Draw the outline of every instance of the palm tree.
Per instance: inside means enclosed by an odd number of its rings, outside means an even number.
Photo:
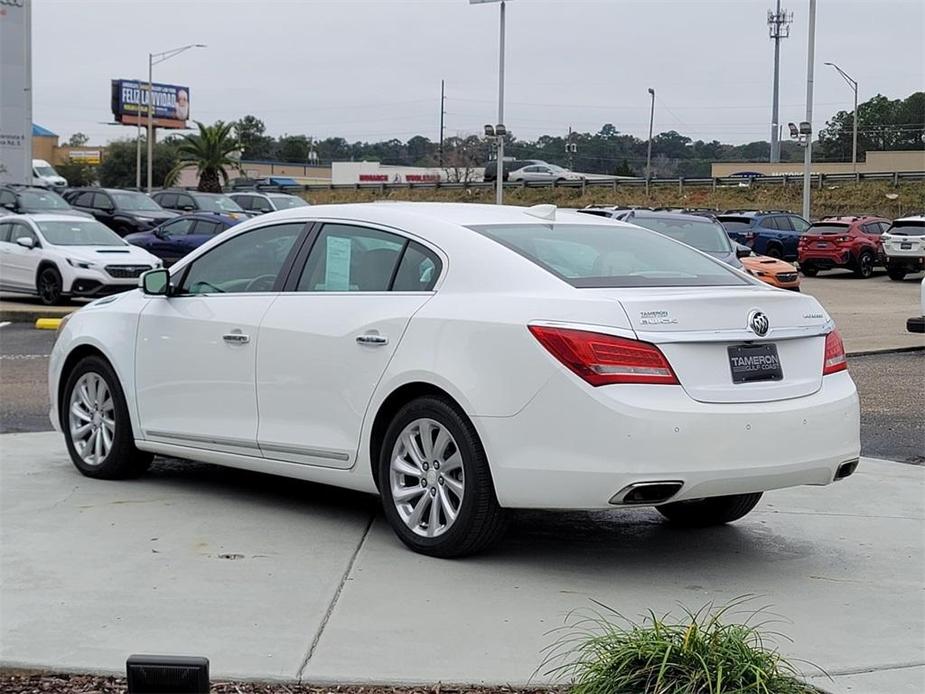
[[[239,162],[231,156],[238,150],[238,144],[232,133],[235,125],[218,120],[212,127],[195,120],[199,133],[184,135],[177,149],[177,163],[167,179],[174,179],[182,169],[195,166],[200,176],[198,190],[204,192],[222,192],[222,183],[227,183],[229,170],[240,170]]]

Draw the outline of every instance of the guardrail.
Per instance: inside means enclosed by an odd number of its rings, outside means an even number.
[[[280,187],[257,185],[255,189],[268,191],[363,190],[378,191],[420,189],[460,190],[476,190],[495,189],[495,181],[476,181],[460,182],[440,181],[436,182],[327,183]],[[786,175],[747,177],[734,176],[720,177],[704,177],[654,178],[650,180],[650,186],[676,186],[680,192],[686,187],[743,187],[753,184],[774,185],[802,185],[803,175]],[[637,188],[646,186],[645,177],[633,178],[601,178],[555,182],[504,182],[504,190],[551,188],[579,189],[583,192],[587,189],[609,188],[615,191],[621,188]],[[813,186],[821,189],[827,184],[842,182],[889,181],[895,186],[901,181],[916,181],[925,180],[925,171],[912,172],[828,173],[816,173],[812,175]]]

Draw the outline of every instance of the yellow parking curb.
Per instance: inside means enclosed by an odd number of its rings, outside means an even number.
[[[56,330],[59,328],[62,318],[40,318],[36,320],[34,327],[37,329]]]

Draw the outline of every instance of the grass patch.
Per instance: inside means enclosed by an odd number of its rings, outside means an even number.
[[[547,650],[543,666],[544,674],[571,680],[571,694],[808,694],[818,691],[802,681],[793,665],[782,657],[773,642],[780,634],[763,630],[772,620],[750,625],[756,617],[768,614],[766,608],[750,611],[744,623],[728,623],[723,619],[752,599],[746,596],[718,609],[711,603],[694,612],[685,609],[681,620],[650,614],[636,623],[595,601],[600,610],[575,612],[569,615],[556,640]]]

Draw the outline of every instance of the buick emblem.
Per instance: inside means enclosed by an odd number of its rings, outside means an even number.
[[[766,315],[759,311],[755,310],[749,313],[747,324],[748,328],[759,337],[765,336],[768,332],[770,326],[769,321]]]

